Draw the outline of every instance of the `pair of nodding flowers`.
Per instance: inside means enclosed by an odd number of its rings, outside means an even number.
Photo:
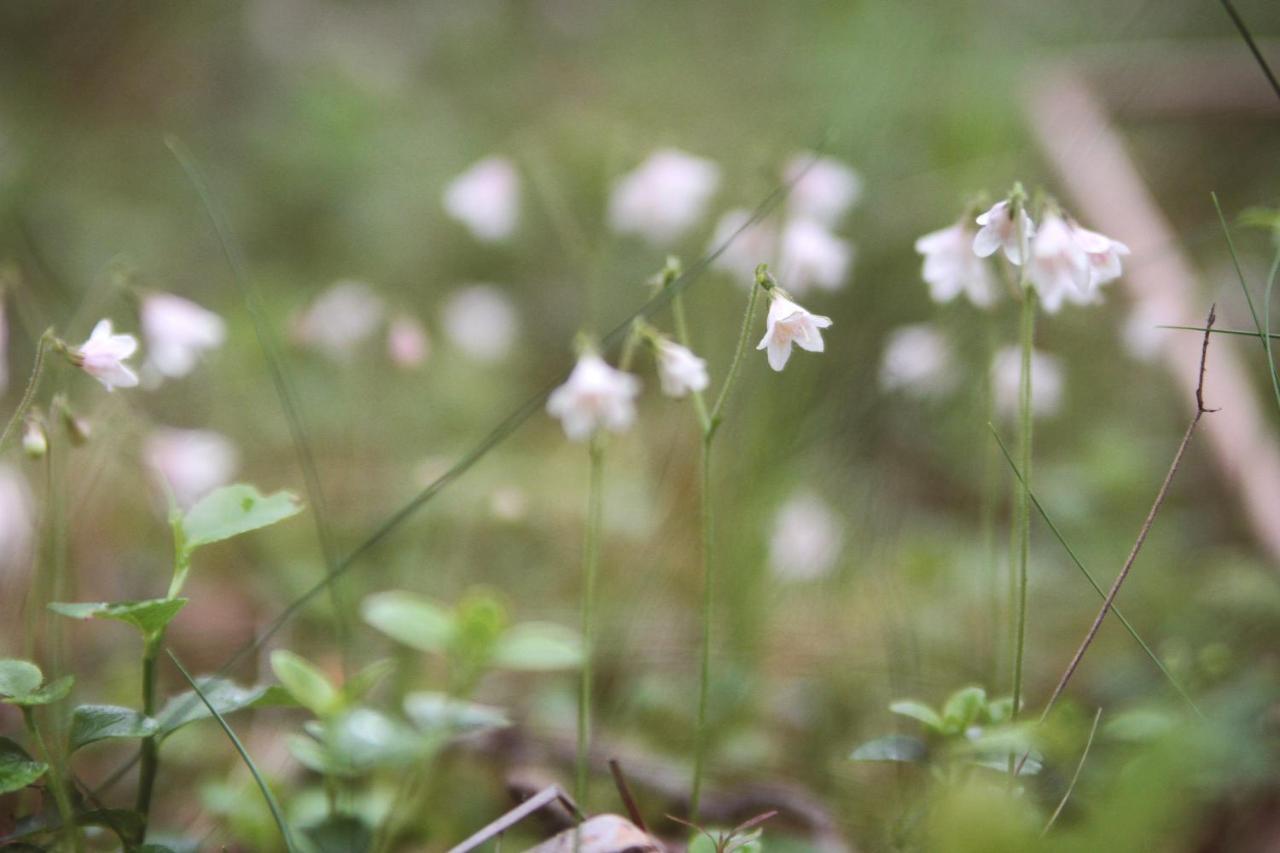
[[[548,397],[547,412],[560,420],[567,437],[575,441],[586,441],[602,429],[614,432],[626,432],[635,420],[635,400],[640,391],[640,381],[633,375],[608,365],[593,348],[584,349],[568,379]],[[832,325],[831,318],[813,314],[793,301],[763,270],[757,275],[757,284],[766,290],[770,301],[765,334],[756,348],[766,350],[770,367],[780,372],[789,360],[793,344],[810,352],[823,352],[824,344],[820,330]],[[710,384],[705,361],[686,347],[655,331],[642,327],[642,336],[653,351],[663,394],[680,399],[691,392],[700,393]]]
[[[1026,265],[1026,279],[1037,292],[1046,311],[1056,313],[1064,303],[1091,304],[1100,301],[1100,286],[1121,276],[1121,258],[1131,252],[1123,243],[1083,227],[1050,205],[1038,224],[1033,221],[1022,201],[1010,198],[998,202],[975,219],[976,230],[965,221],[926,235],[916,240],[915,250],[924,256],[923,276],[935,301],[947,302],[963,293],[978,307],[989,307],[996,301],[997,289],[991,267],[984,260],[999,251],[1014,266]]]

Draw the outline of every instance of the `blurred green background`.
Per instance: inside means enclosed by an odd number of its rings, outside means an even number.
[[[1238,38],[1220,5],[1202,0],[1046,2],[338,2],[283,0],[194,4],[7,0],[0,12],[0,258],[19,272],[11,317],[12,406],[39,333],[49,323],[74,342],[103,314],[131,329],[132,306],[111,285],[124,267],[144,286],[182,294],[225,316],[230,342],[193,376],[153,391],[106,396],[82,379],[57,374],[97,432],[71,465],[71,565],[81,598],[145,597],[163,584],[169,536],[138,459],[138,438],[153,424],[217,429],[241,448],[241,478],[267,488],[304,488],[288,431],[249,318],[197,196],[163,141],[171,133],[193,150],[230,222],[278,335],[287,340],[290,316],[338,279],[368,281],[388,303],[423,319],[434,346],[421,371],[393,370],[376,344],[345,364],[289,345],[284,358],[316,456],[334,537],[343,553],[570,363],[575,333],[609,331],[645,300],[666,252],[608,232],[603,214],[612,182],[658,147],[674,146],[719,163],[724,177],[710,216],[674,250],[689,266],[704,252],[719,213],[765,199],[792,154],[819,146],[863,175],[863,199],[838,230],[858,248],[847,286],[803,301],[834,320],[824,356],[801,355],[777,375],[753,352],[729,412],[715,474],[722,551],[713,768],[718,779],[788,780],[816,793],[856,845],[894,850],[921,780],[846,760],[856,744],[900,727],[885,706],[907,694],[935,704],[964,683],[1007,693],[1004,594],[1009,482],[984,423],[987,346],[1016,340],[1016,310],[933,305],[920,278],[914,238],[953,222],[973,192],[1003,193],[1015,179],[1069,197],[1034,146],[1023,109],[1027,82],[1050,62],[1091,57],[1131,66]],[[648,374],[639,427],[609,447],[602,609],[600,731],[636,753],[682,764],[690,751],[698,634],[696,427],[689,407],[660,397]],[[515,616],[576,624],[587,454],[541,411],[366,557],[340,588],[347,600],[397,586],[453,602],[476,585],[495,589]],[[1066,311],[1041,323],[1037,343],[1066,369],[1062,411],[1037,423],[1035,488],[1080,557],[1106,583],[1125,556],[1185,425],[1189,389],[1128,355],[1120,341],[1128,301],[1115,286],[1102,306]],[[1134,624],[1197,695],[1275,695],[1280,585],[1206,453],[1192,452],[1121,600]],[[1136,162],[1204,276],[1200,294],[1234,328],[1249,326],[1208,194],[1217,192],[1230,219],[1249,206],[1276,203],[1280,122],[1226,112],[1135,121],[1123,128]],[[192,665],[211,670],[320,575],[324,564],[308,519],[209,557],[171,638]],[[1027,669],[1030,706],[1040,706],[1098,604],[1043,526],[1036,524]],[[522,177],[521,225],[509,242],[478,243],[441,208],[447,181],[491,153],[511,157]],[[843,544],[834,570],[819,580],[792,583],[769,570],[768,545],[778,509],[799,492],[819,494],[838,519]],[[877,378],[886,337],[901,324],[935,322],[959,344],[960,386],[925,401],[880,390]],[[1129,637],[1108,623],[1070,692],[1082,707],[1124,708],[1169,698],[1166,686]],[[471,281],[500,285],[520,313],[515,350],[497,363],[476,362],[449,341],[439,312],[448,295]],[[696,349],[709,359],[714,388],[729,364],[745,293],[720,271],[695,280],[686,298]],[[572,678],[485,683],[481,691],[540,733],[570,732]],[[78,644],[70,666],[107,698],[134,693],[127,632],[106,643]],[[505,808],[501,788],[479,760],[469,766],[476,794],[443,810],[440,837],[455,841]],[[322,597],[288,626],[279,641],[315,659],[337,660],[332,611]],[[1259,283],[1271,253],[1267,233],[1238,237],[1246,272]],[[1244,1],[1239,7],[1259,37],[1277,33],[1280,6]],[[223,774],[231,753],[216,742],[217,769],[191,758],[190,773]],[[355,656],[366,660],[386,646],[357,627]],[[494,491],[523,498],[517,512],[493,512]],[[174,815],[199,810],[188,794],[169,792]],[[1000,520],[993,532],[981,526],[984,493]],[[263,764],[283,773],[290,759],[269,749]],[[1217,340],[1254,359],[1252,341]],[[1142,92],[1106,92],[1120,104]],[[18,621],[3,633],[18,649]]]

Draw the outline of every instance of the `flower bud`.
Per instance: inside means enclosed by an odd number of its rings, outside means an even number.
[[[24,453],[31,459],[38,459],[44,457],[48,450],[48,440],[42,423],[38,415],[33,413],[28,415],[24,421],[22,443]]]

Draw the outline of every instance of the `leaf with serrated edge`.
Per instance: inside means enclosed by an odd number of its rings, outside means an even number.
[[[47,765],[33,759],[15,742],[7,738],[0,737],[0,795],[20,790],[40,779],[49,770]]]
[[[196,679],[206,699],[224,716],[259,703],[269,694],[270,688],[263,686],[243,687],[228,679],[213,677],[201,677]],[[158,734],[164,738],[184,725],[212,717],[204,703],[194,691],[187,691],[170,698],[156,716],[159,727]]]

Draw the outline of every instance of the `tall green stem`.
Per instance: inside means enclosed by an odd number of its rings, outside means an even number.
[[[75,817],[64,776],[60,764],[62,756],[52,755],[34,718],[34,710],[30,707],[25,705],[22,709],[23,718],[28,733],[49,769],[50,783],[55,802],[55,806],[62,824],[64,838],[69,841],[72,848],[77,853],[83,850],[83,843],[75,821]]]
[[[1019,445],[1020,467],[1023,473],[1018,493],[1016,520],[1018,532],[1018,576],[1017,627],[1015,637],[1012,700],[1013,704],[1012,715],[1017,718],[1021,699],[1026,625],[1029,551],[1030,547],[1030,500],[1033,420],[1032,415],[1032,363],[1037,296],[1034,288],[1024,287],[1021,311],[1021,362],[1019,408]]]
[[[714,510],[711,495],[711,464],[713,444],[730,391],[737,378],[749,341],[756,308],[762,287],[753,285],[732,362],[714,406],[708,414],[700,395],[695,395],[694,402],[702,426],[700,498],[702,538],[701,549],[703,576],[702,620],[699,691],[695,733],[693,777],[691,786],[689,820],[697,821],[709,738],[709,717],[708,712],[711,676],[711,648],[715,586],[714,563]],[[682,310],[677,316],[678,334],[687,339]]]
[[[575,798],[580,809],[586,814],[589,785],[590,718],[593,671],[595,655],[594,628],[594,607],[598,572],[603,503],[603,487],[604,453],[602,441],[597,437],[592,440],[590,447],[590,477],[587,520],[584,538],[584,569],[581,609],[581,632],[586,646],[580,685],[577,734],[577,768],[575,788]]]
[[[159,766],[158,741],[153,736],[144,739],[141,746],[139,779],[136,802],[136,811],[142,816],[143,824],[142,836],[145,840],[146,829],[155,781]],[[157,658],[163,636],[159,634],[148,638],[145,644],[142,665],[142,697],[143,713],[148,717],[153,717],[155,713],[156,696],[155,679]]]

